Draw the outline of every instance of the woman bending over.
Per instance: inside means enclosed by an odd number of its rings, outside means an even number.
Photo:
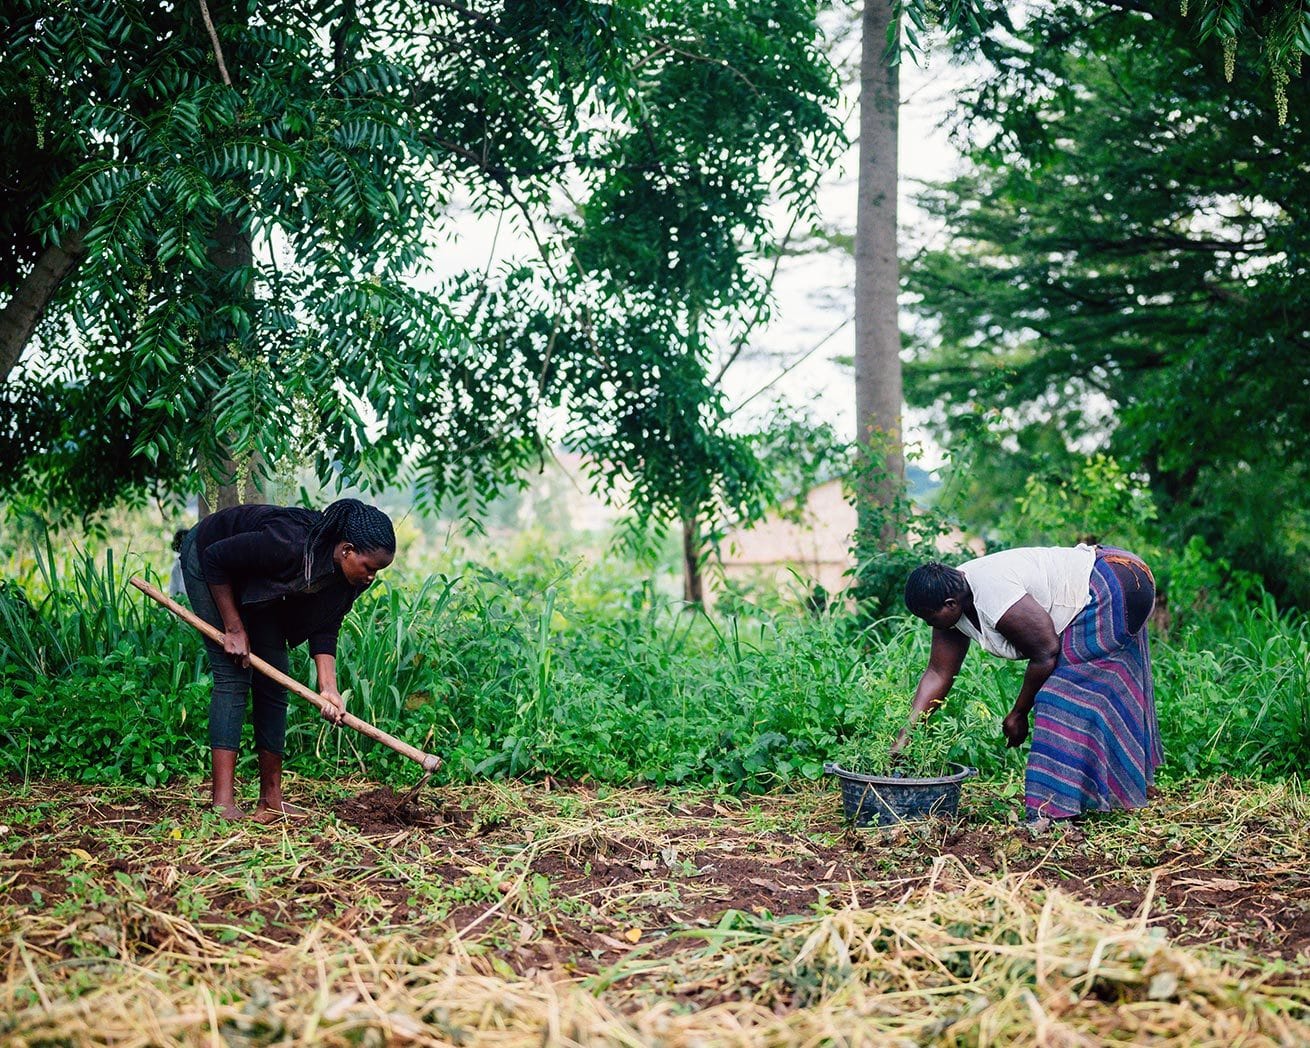
[[[228,819],[245,818],[235,799],[235,767],[248,694],[253,694],[253,724],[261,790],[253,819],[264,822],[300,813],[283,799],[281,780],[287,708],[286,688],[250,668],[250,655],[256,655],[284,673],[289,669],[288,648],[306,642],[316,667],[318,690],[334,707],[323,716],[339,725],[346,709],[336,683],[336,648],[340,625],[356,598],[395,557],[395,533],[387,514],[353,499],[341,499],[322,511],[265,505],[238,505],[206,516],[183,540],[180,559],[188,598],[195,613],[225,634],[222,645],[205,640],[214,682],[209,715],[213,805]]]

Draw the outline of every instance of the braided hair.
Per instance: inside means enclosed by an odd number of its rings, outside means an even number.
[[[383,511],[354,499],[346,498],[333,502],[324,509],[319,520],[310,528],[306,543],[307,552],[313,550],[318,543],[327,540],[334,544],[340,541],[348,542],[362,553],[380,550],[393,554],[397,546],[392,521]]]
[[[932,562],[916,568],[907,579],[904,598],[907,609],[917,615],[929,614],[940,610],[949,598],[961,598],[967,591],[967,581],[962,572],[941,562]]]

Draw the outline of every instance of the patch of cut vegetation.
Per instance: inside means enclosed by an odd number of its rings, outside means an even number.
[[[0,1040],[24,1046],[56,1042],[105,1045],[326,1043],[670,1044],[836,1040],[848,1043],[1194,1043],[1292,1044],[1310,1041],[1310,805],[1297,786],[1230,782],[1164,792],[1146,812],[1107,816],[1036,838],[1006,821],[1003,788],[969,787],[958,819],[873,832],[848,829],[834,791],[816,788],[746,800],[714,792],[490,784],[424,790],[421,822],[359,819],[380,792],[375,783],[292,781],[291,789],[310,803],[311,817],[272,828],[223,824],[188,792],[39,784],[0,802],[0,934],[9,945],[0,997]]]

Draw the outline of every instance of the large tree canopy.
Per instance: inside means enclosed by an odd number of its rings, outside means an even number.
[[[913,400],[941,408],[944,428],[958,437],[979,415],[991,412],[996,429],[1032,434],[1034,422],[1062,431],[1066,444],[1097,444],[1151,477],[1165,524],[1179,533],[1200,533],[1243,564],[1260,570],[1278,592],[1304,601],[1310,594],[1302,564],[1310,536],[1305,464],[1310,442],[1310,311],[1306,277],[1310,241],[1305,82],[1290,80],[1287,124],[1261,95],[1261,64],[1239,53],[1228,82],[1224,56],[1196,51],[1191,23],[1170,3],[1108,17],[1097,3],[1063,3],[1034,17],[1019,37],[987,38],[981,48],[996,73],[965,100],[961,128],[973,162],[967,174],[926,194],[924,203],[946,223],[951,242],[915,261],[907,282],[932,330],[910,370]]]
[[[546,416],[564,418],[567,440],[595,456],[602,482],[627,477],[642,509],[679,511],[745,495],[754,465],[741,444],[719,433],[720,406],[706,375],[709,331],[744,327],[765,315],[766,283],[754,263],[771,247],[770,203],[804,211],[841,134],[831,115],[836,82],[816,42],[815,4],[801,0],[708,4],[689,1],[477,0],[409,4],[379,0],[202,0],[82,3],[12,0],[0,12],[7,59],[0,66],[0,293],[5,372],[0,420],[0,484],[88,512],[129,491],[195,488],[200,472],[304,464],[367,486],[410,479],[430,504],[457,490],[488,495],[541,452]],[[535,245],[531,252],[426,292],[413,278],[448,236],[454,198],[510,224]]]
[[[856,276],[855,346],[856,438],[866,450],[855,491],[861,519],[857,541],[862,581],[872,578],[887,549],[906,539],[913,530],[905,513],[901,435],[902,375],[898,296],[898,246],[896,204],[898,193],[898,66],[903,54],[920,55],[931,27],[942,27],[959,48],[967,51],[1012,32],[1011,7],[1021,19],[1032,16],[1031,6],[983,0],[866,0],[863,6],[858,213],[854,248]],[[1238,0],[1182,0],[1181,16],[1191,15],[1190,36],[1201,47],[1223,56],[1226,75],[1231,79],[1235,70],[1239,36],[1256,39],[1254,68],[1264,74],[1272,87],[1263,97],[1285,122],[1288,108],[1287,85],[1310,46],[1310,12],[1300,3],[1250,3]],[[1110,0],[1086,6],[1086,16],[1094,19],[1151,15],[1152,0]]]

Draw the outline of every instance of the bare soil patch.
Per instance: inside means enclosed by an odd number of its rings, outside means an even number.
[[[1033,893],[1054,887],[1127,918],[1143,916],[1174,940],[1310,963],[1310,870],[1304,853],[1310,832],[1296,794],[1232,783],[1161,793],[1148,811],[1097,817],[1038,836],[996,818],[999,801],[984,788],[967,789],[959,818],[881,830],[852,830],[842,822],[836,792],[820,788],[759,798],[519,784],[425,789],[402,805],[403,791],[359,782],[345,793],[325,784],[298,782],[292,788],[311,808],[310,818],[268,827],[222,824],[205,811],[197,789],[119,790],[50,783],[31,786],[0,804],[0,929],[27,925],[28,938],[63,956],[79,955],[96,941],[77,932],[127,900],[221,934],[252,934],[272,942],[292,941],[316,919],[354,930],[399,931],[421,938],[491,939],[518,972],[547,968],[594,972],[630,953],[675,951],[733,911],[777,917],[896,902],[920,888],[951,858],[976,877],[1013,874]],[[42,939],[43,914],[63,937]]]
[[[387,786],[288,781],[290,797],[310,807],[309,818],[268,826],[224,823],[194,787],[143,790],[21,783],[0,805],[0,931],[8,964],[0,988],[0,1041],[7,1045],[374,1044],[612,1044],[823,1043],[882,1044],[1310,1043],[1310,896],[1306,800],[1294,786],[1223,783],[1162,793],[1148,812],[1101,817],[1035,838],[1005,821],[1001,787],[970,789],[958,819],[868,832],[843,825],[835,792],[817,787],[761,798],[548,784],[427,788],[411,799]]]

